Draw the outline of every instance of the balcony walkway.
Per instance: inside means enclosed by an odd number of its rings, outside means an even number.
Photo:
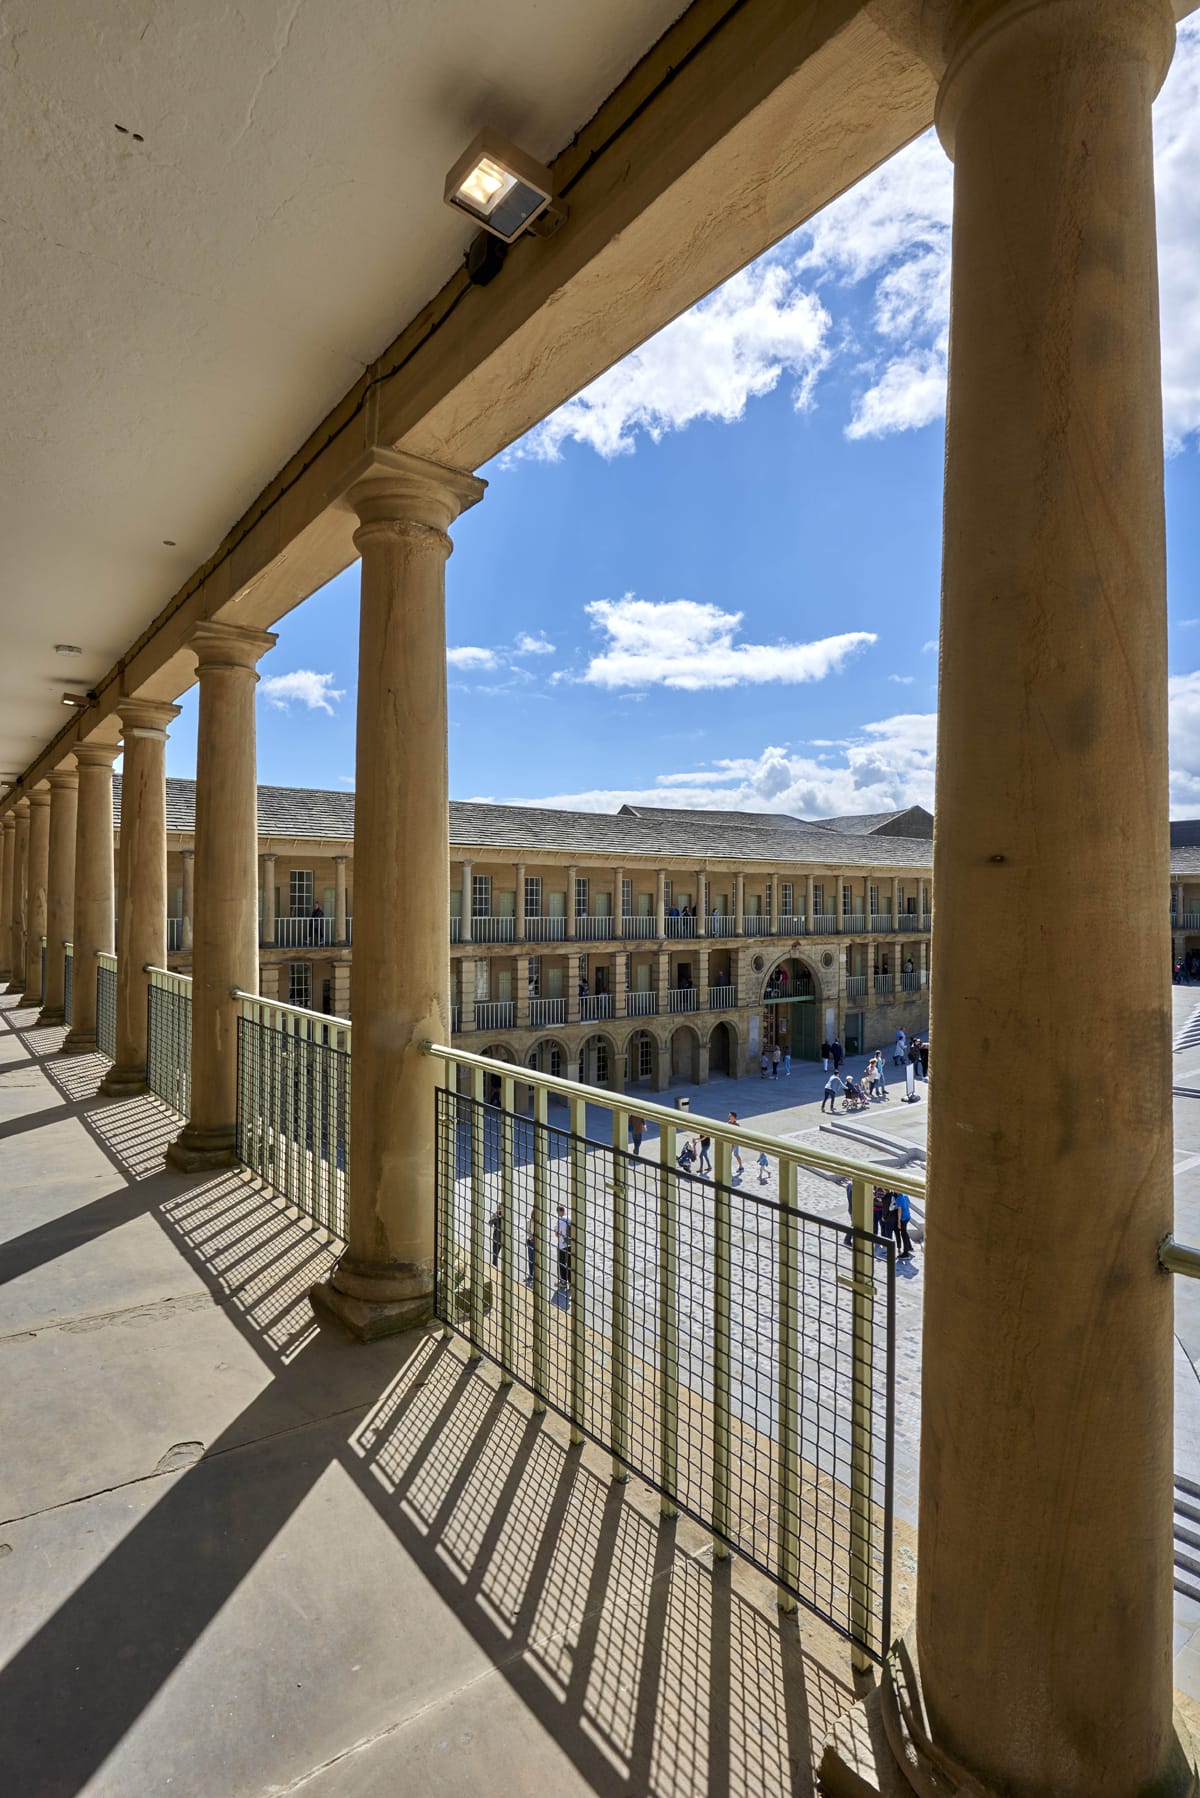
[[[55,1059],[62,1031],[37,1031],[11,999],[0,1001],[0,1220],[6,1451],[0,1469],[0,1764],[21,1798],[130,1793],[370,1795],[413,1789],[451,1795],[493,1790],[501,1767],[505,1793],[767,1794],[812,1791],[812,1768],[833,1719],[853,1701],[847,1649],[817,1622],[779,1619],[769,1586],[736,1561],[712,1567],[709,1541],[687,1522],[665,1523],[644,1487],[613,1485],[599,1453],[567,1447],[565,1429],[464,1364],[461,1349],[420,1333],[363,1348],[315,1325],[305,1294],[333,1259],[327,1242],[236,1172],[194,1177],[161,1171],[161,1153],[179,1122],[153,1099],[96,1100],[101,1058]]]

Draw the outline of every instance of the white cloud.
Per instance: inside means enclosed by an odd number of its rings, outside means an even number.
[[[626,803],[685,808],[713,808],[787,813],[806,818],[900,809],[915,802],[932,808],[936,714],[899,715],[867,724],[854,737],[837,746],[836,756],[797,755],[782,747],[768,746],[757,757],[722,760],[702,769],[657,775],[650,787],[594,789],[509,802],[576,810],[611,811]]]
[[[607,640],[581,677],[587,683],[613,689],[660,685],[689,691],[773,682],[797,683],[818,680],[840,671],[850,657],[877,639],[873,632],[851,632],[806,643],[747,644],[733,642],[744,614],[725,612],[713,605],[683,599],[666,602],[644,601],[628,593],[622,599],[591,602],[585,609]]]
[[[1156,204],[1162,343],[1164,427],[1168,451],[1179,451],[1187,437],[1200,430],[1200,257],[1200,188],[1195,177],[1200,158],[1200,21],[1192,19],[1179,24],[1175,58],[1154,109]]]
[[[446,657],[448,665],[459,669],[478,670],[495,668],[498,664],[497,652],[489,648],[474,646],[456,646],[447,648]]]
[[[1170,765],[1170,796],[1173,813],[1200,817],[1200,670],[1188,674],[1172,676],[1168,682]]]
[[[333,703],[345,697],[345,691],[332,687],[333,673],[322,674],[309,670],[297,670],[289,673],[265,677],[260,684],[260,693],[267,702],[277,709],[288,711],[293,703],[302,705],[311,710],[322,710],[333,716]]]
[[[925,641],[922,646],[921,653],[924,654],[937,652],[939,646],[937,638]]]
[[[1184,629],[1200,626],[1200,618],[1193,617],[1174,621],[1175,628]]]
[[[786,265],[771,254],[738,274],[604,374],[537,427],[509,454],[556,461],[566,441],[580,442],[609,458],[633,450],[639,432],[654,441],[703,417],[728,422],[742,417],[748,400],[771,392],[785,375],[793,381],[792,398],[797,411],[809,406],[815,381],[828,360],[829,313],[802,282],[798,264]]]
[[[888,680],[896,684],[910,685],[914,683],[914,677],[910,675],[907,676],[893,673],[888,676]]]
[[[556,646],[548,640],[542,632],[533,635],[522,631],[515,639],[514,653],[521,655],[542,655],[555,653]]]

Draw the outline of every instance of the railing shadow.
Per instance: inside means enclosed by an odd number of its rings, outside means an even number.
[[[559,1421],[530,1414],[530,1401],[464,1360],[465,1350],[423,1334],[362,1347],[316,1325],[306,1294],[329,1270],[337,1246],[236,1170],[200,1179],[154,1171],[179,1122],[152,1098],[81,1105],[77,1115],[127,1183],[89,1219],[76,1214],[23,1240],[14,1271],[37,1265],[148,1209],[257,1355],[270,1379],[189,1470],[165,1477],[163,1493],[0,1671],[0,1758],[13,1788],[48,1798],[79,1793],[139,1720],[329,1467],[341,1467],[442,1601],[598,1794],[810,1794],[822,1739],[855,1694],[837,1673],[845,1654],[814,1625],[820,1658],[805,1651],[796,1622],[776,1615],[766,1583],[740,1565],[709,1562],[705,1537],[690,1524],[662,1519],[648,1490],[612,1484],[598,1451],[571,1446]],[[47,1694],[71,1693],[70,1728],[63,1728]],[[55,1062],[51,1078],[74,1081],[81,1064]],[[303,1453],[271,1450],[304,1427]],[[255,1478],[263,1454],[271,1455],[271,1478]],[[212,1724],[197,1716],[197,1739]]]

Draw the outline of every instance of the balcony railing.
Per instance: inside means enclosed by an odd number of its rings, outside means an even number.
[[[470,922],[472,939],[479,943],[511,942],[515,940],[515,917],[474,916]]]
[[[856,1666],[880,1660],[891,1640],[894,1245],[872,1236],[872,1191],[879,1169],[738,1127],[740,1156],[763,1154],[779,1178],[772,1190],[733,1186],[733,1132],[704,1118],[714,1149],[713,1178],[700,1179],[676,1160],[685,1139],[675,1112],[639,1099],[627,1106],[603,1091],[430,1044],[445,1066],[437,1108],[435,1311],[445,1325],[613,1457],[615,1471],[634,1473],[852,1642]],[[624,1150],[634,1109],[660,1134],[646,1159]],[[837,1191],[818,1176],[851,1182],[850,1218]],[[516,1095],[533,1088],[533,1118],[516,1111]],[[921,1197],[924,1182],[905,1173],[906,1192]],[[570,1224],[565,1244],[556,1230],[560,1207]],[[564,1105],[560,1121],[549,1124],[549,1101]],[[602,1116],[599,1139],[588,1138],[588,1120]]]
[[[626,940],[636,940],[655,939],[658,934],[658,921],[656,915],[626,915],[621,919],[622,937]]]
[[[275,921],[275,946],[286,948],[311,947],[329,945],[334,941],[334,918],[322,914],[314,916],[277,917]]]
[[[182,947],[183,918],[167,918],[167,946],[168,952],[180,952]]]
[[[776,921],[776,935],[797,937],[805,934],[805,917],[801,914],[781,914]]]
[[[550,941],[564,941],[566,936],[566,918],[561,916],[527,916],[525,922],[525,932],[526,940],[531,942]]]
[[[657,993],[653,991],[643,991],[629,990],[626,996],[626,1015],[631,1016],[651,1016],[657,1014]]]
[[[566,1022],[567,1004],[565,997],[550,997],[546,998],[531,998],[529,1002],[529,1018],[531,1027],[540,1028],[564,1024]]]
[[[615,921],[611,915],[586,915],[576,917],[576,939],[583,941],[607,940],[615,935]]]
[[[861,934],[865,932],[867,927],[867,922],[865,914],[857,912],[843,913],[842,922],[842,933]]]
[[[613,996],[607,992],[580,996],[579,1003],[581,1021],[595,1021],[610,1018],[613,1014]]]
[[[515,1008],[513,1001],[477,1001],[475,1007],[475,1027],[477,1031],[507,1029],[513,1027]]]
[[[117,957],[107,952],[99,952],[96,959],[96,1032],[97,1048],[111,1060],[116,1060],[116,1015]]]
[[[847,998],[856,998],[865,996],[867,989],[867,975],[853,975],[847,977],[846,986]]]
[[[743,913],[743,934],[747,936],[768,935],[772,933],[771,915],[764,913]]]
[[[458,943],[461,941],[462,921],[460,916],[451,915],[449,920],[450,934],[450,943]]]
[[[147,1085],[169,1108],[185,1118],[190,1117],[191,1063],[191,977],[152,967],[149,971]]]
[[[665,936],[669,938],[694,938],[697,934],[697,920],[691,916],[686,917],[679,915],[668,915],[663,919]]]
[[[458,1005],[451,1005],[450,1010],[451,1028],[452,1034],[458,1034],[461,1030],[461,1007]]]
[[[699,990],[693,987],[671,989],[668,994],[668,1009],[670,1013],[684,1013],[697,1011],[699,1007]]]
[[[351,1081],[351,1025],[348,1021],[239,992],[237,1156],[258,1177],[334,1237],[346,1239],[346,1193],[349,1171],[349,1124]]]
[[[714,937],[731,937],[737,934],[736,927],[736,918],[733,914],[725,913],[712,913],[708,920],[708,934]]]
[[[873,913],[871,917],[871,929],[873,934],[886,934],[891,932],[893,927],[893,921],[891,913]]]
[[[923,976],[921,970],[902,971],[900,978],[902,990],[909,991],[917,991],[921,988]]]
[[[720,985],[710,985],[707,990],[707,999],[708,1009],[715,1010],[735,1008],[737,1003],[737,989],[732,985],[724,984]]]
[[[841,919],[834,913],[820,913],[813,916],[810,930],[810,934],[837,934],[841,928]]]
[[[891,973],[874,973],[874,990],[876,994],[889,995],[893,993],[893,977]]]

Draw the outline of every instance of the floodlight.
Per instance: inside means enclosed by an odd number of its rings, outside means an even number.
[[[540,220],[539,230],[555,229],[566,214],[552,204],[552,182],[548,170],[515,145],[488,129],[484,129],[454,164],[446,180],[444,197],[447,204],[459,209],[505,243],[511,243]]]

